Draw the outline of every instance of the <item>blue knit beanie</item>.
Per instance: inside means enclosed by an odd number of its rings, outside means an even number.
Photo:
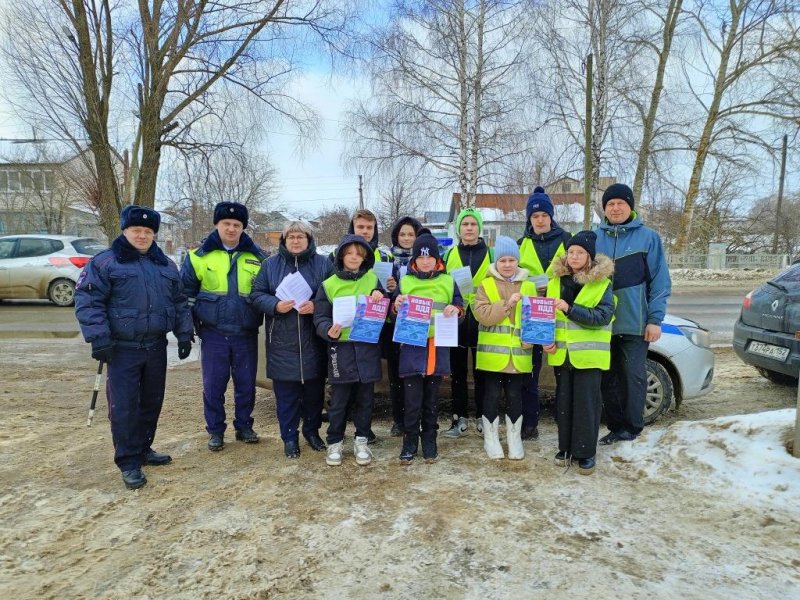
[[[520,257],[519,248],[514,240],[506,236],[498,236],[494,245],[494,259],[496,261],[504,257],[512,257],[519,261]]]
[[[552,220],[554,216],[554,209],[551,200],[540,185],[534,189],[534,193],[529,196],[526,207],[526,221],[529,222],[531,215],[535,212],[546,212]]]

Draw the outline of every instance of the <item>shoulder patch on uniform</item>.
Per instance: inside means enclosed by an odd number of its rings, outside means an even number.
[[[76,288],[81,288],[84,281],[87,275],[86,269],[82,269],[79,275],[78,279],[76,283]]]
[[[262,262],[256,259],[245,259],[245,262],[249,264],[258,265],[262,264],[260,263]]]

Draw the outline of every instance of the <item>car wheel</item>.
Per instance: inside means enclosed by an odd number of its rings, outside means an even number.
[[[58,306],[66,307],[68,306],[72,306],[74,302],[75,284],[74,282],[68,279],[58,279],[51,283],[48,292],[48,296],[49,300]]]
[[[773,371],[760,367],[755,367],[761,376],[776,384],[788,386],[796,386],[798,383],[798,379],[783,373]]]
[[[646,364],[646,370],[647,384],[645,402],[643,414],[645,424],[652,423],[672,406],[673,400],[673,386],[671,378],[665,367],[655,360],[647,359]]]

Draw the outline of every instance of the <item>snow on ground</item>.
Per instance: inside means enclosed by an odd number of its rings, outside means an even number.
[[[788,452],[786,446],[793,434],[795,422],[795,409],[786,409],[753,414],[724,417],[700,421],[680,421],[665,429],[646,429],[644,435],[634,442],[618,445],[611,457],[621,468],[634,470],[639,477],[663,481],[678,481],[710,495],[724,495],[735,497],[739,503],[774,508],[791,509],[800,520],[800,461]]]

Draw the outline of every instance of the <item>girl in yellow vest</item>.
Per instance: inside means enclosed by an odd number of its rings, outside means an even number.
[[[351,394],[353,395],[353,420],[356,430],[354,453],[357,464],[368,465],[372,459],[372,453],[367,444],[371,427],[374,398],[374,383],[382,378],[380,345],[349,340],[350,327],[333,321],[333,304],[335,299],[343,296],[371,295],[376,302],[384,296],[377,277],[372,270],[375,261],[374,252],[365,239],[356,235],[346,235],[341,240],[335,254],[333,275],[326,279],[319,288],[314,300],[314,324],[317,334],[328,343],[328,378],[332,391],[328,412],[327,448],[326,463],[331,466],[341,465],[343,442],[347,420],[347,410]]]
[[[438,390],[443,377],[450,373],[450,348],[434,346],[434,314],[442,313],[446,316],[461,316],[463,312],[461,295],[452,277],[445,272],[445,266],[439,255],[438,242],[427,228],[421,228],[413,245],[412,255],[406,274],[401,278],[392,311],[397,313],[408,294],[433,299],[433,312],[426,346],[400,344],[398,372],[403,381],[404,423],[403,443],[399,459],[402,465],[410,465],[418,451],[421,432],[423,456],[426,464],[438,461],[437,439],[438,421]]]
[[[499,412],[501,400],[505,398],[505,415],[508,459],[521,460],[524,456],[521,434],[523,425],[522,408],[522,387],[525,380],[530,378],[532,366],[532,345],[521,342],[520,331],[522,296],[536,296],[536,286],[528,280],[528,270],[519,267],[519,248],[511,238],[499,235],[494,246],[495,262],[490,265],[487,276],[477,289],[473,310],[479,325],[477,347],[477,368],[484,372],[483,434],[485,451],[491,459],[504,459],[504,451],[499,439]]]
[[[580,231],[567,242],[567,253],[553,260],[553,277],[548,284],[547,297],[555,298],[556,318],[555,343],[542,347],[548,355],[548,363],[555,368],[557,384],[556,412],[559,450],[555,457],[556,463],[565,466],[577,459],[579,473],[587,475],[594,471],[602,404],[601,391],[601,374],[610,366],[610,345],[614,303],[610,279],[614,267],[610,257],[595,254],[596,234],[591,231]]]

